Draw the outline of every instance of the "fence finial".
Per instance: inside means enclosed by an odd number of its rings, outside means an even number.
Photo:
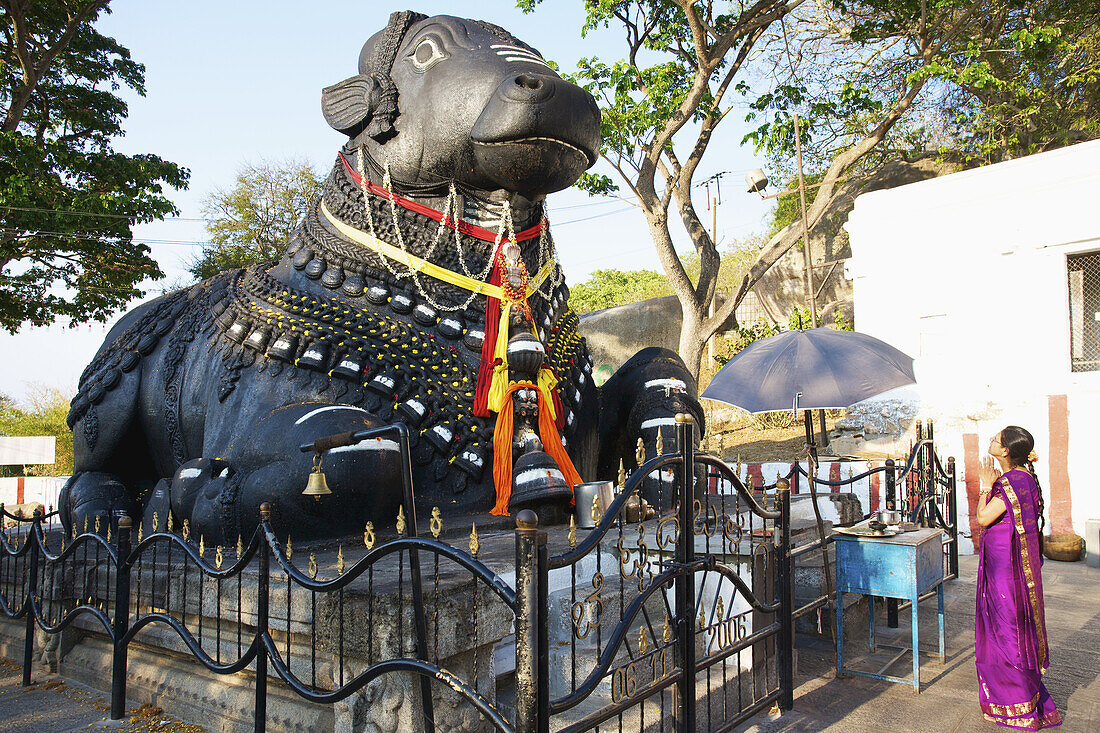
[[[538,525],[538,518],[536,513],[529,509],[524,509],[517,513],[516,518],[516,523],[517,529],[524,530],[529,530],[536,529]]]

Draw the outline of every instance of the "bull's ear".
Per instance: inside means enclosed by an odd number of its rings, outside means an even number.
[[[371,77],[360,74],[323,89],[321,97],[322,112],[329,125],[338,131],[353,137],[369,122],[374,112],[380,90],[376,81]]]

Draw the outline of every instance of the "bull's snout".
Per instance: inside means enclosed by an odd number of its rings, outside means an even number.
[[[512,101],[538,103],[553,96],[557,86],[555,81],[562,81],[551,77],[537,74],[521,73],[502,83],[500,90],[503,97]]]
[[[595,162],[600,142],[600,112],[595,100],[587,91],[556,76],[525,71],[507,76],[498,86],[470,132],[480,169],[506,188],[525,192],[544,193],[567,187],[587,168]]]

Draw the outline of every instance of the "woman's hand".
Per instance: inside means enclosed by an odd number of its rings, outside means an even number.
[[[991,489],[996,480],[1001,476],[1001,472],[994,466],[994,460],[992,456],[987,456],[983,458],[979,468],[979,478],[981,487],[986,490]]]

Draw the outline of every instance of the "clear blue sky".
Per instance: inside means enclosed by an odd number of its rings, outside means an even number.
[[[600,30],[581,40],[582,4],[581,0],[546,0],[532,16],[519,13],[510,0],[489,0],[475,4],[438,1],[401,5],[372,1],[303,3],[286,0],[188,0],[114,0],[111,14],[98,23],[102,33],[116,37],[146,69],[146,96],[130,98],[130,114],[117,149],[127,153],[152,152],[191,169],[191,189],[171,195],[181,212],[180,218],[138,227],[136,236],[150,241],[153,253],[169,277],[153,287],[186,283],[185,265],[207,237],[199,213],[201,198],[215,187],[229,186],[242,162],[298,157],[327,170],[344,138],[326,125],[319,111],[320,89],[355,73],[359,49],[371,34],[383,27],[391,11],[403,9],[477,17],[503,25],[569,71],[583,55],[614,59],[622,47],[618,29]],[[560,259],[570,283],[584,281],[595,268],[660,269],[641,212],[620,200],[594,198],[573,189],[550,196],[550,214]],[[21,400],[32,383],[74,392],[78,376],[105,335],[105,328],[97,323],[76,328],[28,329],[14,336],[0,335],[0,391]],[[738,146],[744,129],[732,118],[712,145],[696,180],[727,170],[734,174],[723,181],[723,204],[718,210],[719,240],[740,239],[761,230],[769,205],[744,193],[741,183],[746,171],[760,165],[750,148]],[[705,194],[699,190],[699,201],[705,210]]]

